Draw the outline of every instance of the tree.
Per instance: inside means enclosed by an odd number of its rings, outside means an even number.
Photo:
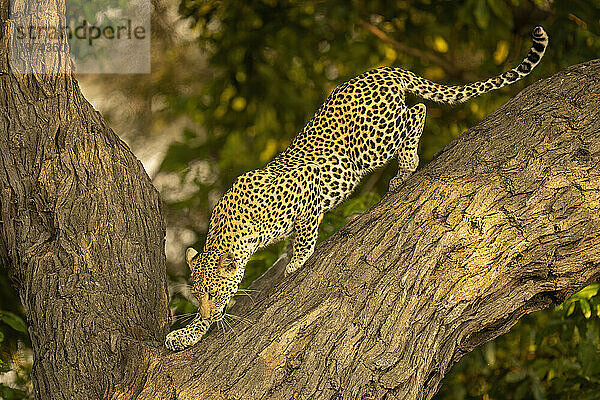
[[[599,278],[596,186],[598,174],[594,167],[599,136],[598,102],[600,61],[595,61],[573,67],[530,87],[444,149],[429,165],[414,175],[400,192],[386,196],[382,202],[321,245],[308,265],[295,276],[281,281],[281,268],[275,267],[252,285],[259,293],[253,305],[249,299],[236,304],[231,313],[244,315],[244,321],[234,325],[232,335],[209,335],[199,346],[157,363],[151,373],[153,384],[141,392],[142,399],[158,393],[161,399],[175,392],[183,398],[311,398],[432,398],[449,366],[478,345],[506,332],[521,316],[566,298],[571,292]],[[167,374],[172,380],[158,379]]]
[[[134,355],[131,351],[145,341],[161,342],[168,328],[169,314],[165,278],[164,229],[159,196],[140,163],[81,94],[72,73],[62,74],[58,71],[69,70],[69,55],[46,59],[49,74],[11,74],[8,52],[10,41],[8,18],[8,1],[1,1],[2,35],[0,70],[3,88],[0,102],[3,112],[0,146],[0,163],[2,171],[0,203],[2,224],[0,254],[17,284],[21,301],[26,310],[34,353],[33,381],[38,398],[101,398],[112,392],[116,384],[122,382],[127,358]],[[26,2],[23,12],[48,26],[64,24],[64,1]]]
[[[33,374],[38,398],[198,398],[252,398],[269,397],[364,398],[431,398],[449,367],[472,348],[507,331],[524,314],[550,305],[600,277],[598,230],[599,178],[596,166],[600,139],[598,111],[600,61],[575,66],[532,86],[445,148],[428,166],[414,175],[398,193],[391,194],[320,246],[306,268],[283,280],[279,264],[255,283],[256,300],[240,300],[230,312],[243,314],[244,321],[233,323],[234,334],[211,334],[197,347],[171,355],[161,345],[169,323],[164,264],[164,231],[159,198],[138,161],[81,95],[71,74],[42,76],[10,74],[4,34],[2,65],[4,133],[0,140],[2,237],[0,255],[18,282],[20,297],[27,311],[36,363]],[[61,15],[54,1],[33,4],[51,15]]]
[[[427,168],[415,175],[401,192],[393,194],[320,247],[312,262],[302,271],[281,283],[278,266],[254,285],[260,292],[254,305],[241,300],[232,312],[246,312],[253,325],[234,324],[236,336],[212,334],[199,347],[171,356],[160,346],[168,324],[163,245],[164,230],[158,197],[139,163],[79,92],[72,75],[24,76],[10,74],[4,33],[2,65],[4,134],[0,140],[2,228],[0,254],[18,283],[21,299],[27,310],[36,361],[34,378],[39,398],[149,397],[194,394],[219,387],[245,398],[262,390],[274,396],[287,390],[314,390],[324,397],[361,395],[430,398],[450,364],[474,346],[503,332],[524,313],[546,306],[598,277],[597,242],[597,173],[594,169],[598,144],[598,61],[580,65],[532,87],[444,150]],[[40,2],[33,6],[53,12],[56,4]],[[3,22],[6,18],[6,3],[2,3]]]

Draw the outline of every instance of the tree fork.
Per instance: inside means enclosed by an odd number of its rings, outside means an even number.
[[[179,353],[171,353],[161,346],[168,327],[168,309],[165,280],[164,227],[158,195],[138,161],[81,94],[72,75],[11,75],[7,55],[7,0],[1,0],[3,28],[0,74],[3,133],[0,137],[0,256],[15,278],[28,318],[35,356],[33,376],[37,399],[135,398],[148,399],[372,398],[431,399],[450,366],[473,348],[508,331],[522,315],[547,307],[600,277],[600,60],[574,66],[532,85],[438,153],[432,162],[408,179],[401,191],[386,196],[381,202],[320,245],[305,268],[283,279],[283,259],[252,285],[258,290],[253,301],[241,297],[230,312],[244,317],[224,334],[214,329],[200,344]],[[60,16],[63,4],[45,0],[32,6]]]

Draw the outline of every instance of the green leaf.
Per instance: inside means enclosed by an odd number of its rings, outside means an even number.
[[[27,326],[23,320],[18,316],[12,312],[4,311],[0,311],[0,320],[2,321],[14,329],[25,334],[28,334]]]
[[[544,391],[538,380],[536,379],[537,380],[533,380],[531,387],[533,394],[535,400],[545,400],[546,398]]]
[[[496,360],[496,346],[494,342],[489,342],[484,345],[483,349],[484,353],[484,357],[488,365],[492,366],[495,364]]]
[[[569,316],[574,312],[575,308],[575,303],[573,302],[572,304],[571,302],[567,310],[566,316]]]
[[[520,400],[525,398],[529,391],[529,386],[527,381],[523,381],[517,388],[514,393],[514,399],[516,400]]]
[[[188,144],[177,142],[173,142],[170,146],[161,164],[161,170],[169,172],[183,172],[188,168],[190,160],[192,160],[198,157],[198,152]]]
[[[0,330],[0,342],[3,342],[4,341],[4,337],[5,337],[4,333]]]
[[[482,1],[477,1],[475,7],[473,11],[477,25],[482,29],[486,29],[488,26],[490,18],[490,13],[488,8],[486,2]]]
[[[588,300],[597,294],[600,288],[600,283],[596,283],[594,284],[589,285],[573,295],[571,299],[584,299]]]
[[[513,19],[511,13],[511,11],[507,5],[505,1],[497,0],[488,0],[488,4],[494,14],[501,20],[506,23],[511,27],[513,26]]]
[[[525,379],[527,375],[526,371],[521,369],[516,371],[511,371],[506,374],[505,378],[507,382],[512,383],[519,382]]]
[[[598,362],[599,352],[593,344],[589,343],[582,343],[578,348],[578,358],[580,363],[583,370],[582,372],[584,376],[589,376],[594,373],[598,373]]]
[[[582,312],[586,319],[589,319],[591,315],[591,310],[590,305],[587,300],[581,299],[579,302]]]
[[[26,399],[27,397],[26,392],[25,392],[21,390],[11,388],[2,384],[0,384],[0,399],[9,400],[15,400]]]

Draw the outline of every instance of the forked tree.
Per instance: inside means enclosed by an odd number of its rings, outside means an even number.
[[[320,245],[306,266],[296,274],[283,278],[285,257],[252,285],[258,291],[253,302],[242,297],[229,312],[242,318],[228,333],[211,332],[198,345],[178,353],[170,353],[162,345],[170,323],[166,285],[164,244],[165,228],[159,196],[140,163],[82,95],[72,73],[20,75],[12,72],[8,55],[9,29],[8,0],[2,0],[2,38],[0,64],[2,127],[0,138],[0,257],[13,276],[28,319],[34,354],[33,381],[37,399],[332,399],[431,399],[450,366],[475,347],[508,331],[521,316],[557,303],[600,276],[600,60],[574,66],[532,85],[440,151],[431,162],[408,179],[402,187]],[[61,17],[64,1],[48,0],[31,4],[30,14],[49,22]],[[49,66],[59,72],[65,57],[56,57]]]

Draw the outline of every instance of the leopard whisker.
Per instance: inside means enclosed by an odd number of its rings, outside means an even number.
[[[257,289],[243,288],[245,289],[238,289],[238,292],[253,292],[258,293],[262,291]]]
[[[250,325],[254,325],[256,322],[248,318],[237,315],[231,314],[226,314],[227,317],[229,317],[234,320],[237,321],[246,323]]]
[[[235,333],[236,337],[239,337],[239,334],[235,328],[229,323],[227,319],[229,316],[226,314],[225,314],[223,319],[224,323],[226,323],[229,328]]]
[[[215,322],[217,322],[217,327],[220,327],[223,334],[224,336],[226,332],[225,333],[224,323],[223,325],[222,321],[219,320]]]
[[[192,291],[193,286],[185,283],[174,283],[169,285],[169,291],[171,295],[178,294],[180,295],[188,301],[197,306],[199,305],[197,300]]]
[[[225,317],[221,319],[221,320],[223,324],[223,325],[227,327],[227,329],[231,330],[231,326],[230,326],[225,318]]]
[[[179,283],[174,283],[168,286],[170,288],[172,293],[180,293],[185,295],[186,294],[191,293],[192,286],[186,283],[182,283],[177,282]]]
[[[239,292],[235,294],[234,297],[243,296],[248,297],[254,305],[255,301],[255,298],[251,295],[247,293],[241,293]]]
[[[172,317],[174,321],[178,321],[178,322],[183,320],[187,321],[192,319],[196,317],[199,314],[196,312],[192,313],[187,313],[175,315]]]

